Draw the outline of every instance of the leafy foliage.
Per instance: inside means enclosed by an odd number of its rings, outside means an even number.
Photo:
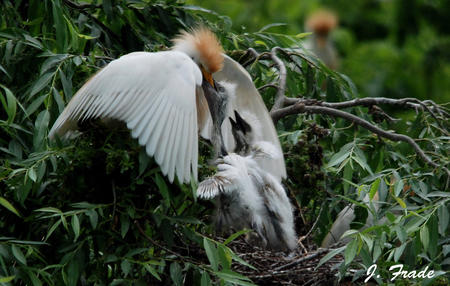
[[[234,57],[244,63],[246,50],[252,47],[263,53],[275,46],[295,47],[307,34],[287,35],[269,32],[274,26],[268,26],[258,32],[238,34],[232,31],[230,19],[208,10],[171,1],[92,1],[81,4],[72,1],[52,0],[4,1],[0,26],[0,150],[2,154],[0,169],[0,283],[7,285],[57,285],[98,284],[125,285],[182,284],[209,285],[219,282],[223,284],[252,285],[248,278],[233,271],[232,262],[250,265],[230,250],[227,243],[243,233],[237,233],[221,244],[210,238],[211,228],[207,223],[212,207],[209,203],[195,201],[196,185],[169,184],[153,162],[123,128],[111,130],[96,122],[88,122],[82,128],[84,133],[71,142],[48,142],[47,135],[49,128],[77,89],[93,74],[113,58],[137,50],[156,51],[166,49],[172,36],[181,29],[203,22],[217,32],[225,49]],[[348,246],[332,253],[344,251],[345,261],[340,267],[342,277],[350,267],[357,267],[359,276],[376,261],[380,277],[389,277],[389,266],[400,261],[412,270],[428,265],[440,275],[449,267],[449,192],[444,189],[446,178],[443,172],[424,165],[408,145],[381,140],[374,135],[343,120],[314,115],[288,116],[277,123],[277,129],[286,152],[289,171],[288,187],[292,196],[306,212],[307,223],[312,224],[324,204],[315,240],[319,243],[345,202],[352,202],[371,213],[378,223],[364,230],[347,232],[352,239]],[[357,97],[358,91],[346,76],[330,70],[309,54],[300,53],[292,56],[282,55],[288,69],[287,96],[342,102]],[[402,127],[442,165],[448,164],[449,139],[429,113],[420,113],[410,122]],[[262,58],[247,67],[257,86],[278,82],[278,73],[269,59]],[[211,173],[208,165],[208,147],[203,143],[200,176]],[[382,204],[379,209],[361,202],[367,192],[372,199],[378,190]],[[273,104],[275,90],[264,89],[261,94],[269,107]],[[367,120],[372,120],[366,108],[358,107],[351,111]],[[383,121],[380,126],[391,130],[399,127]],[[308,227],[304,226],[298,232],[306,232]]]

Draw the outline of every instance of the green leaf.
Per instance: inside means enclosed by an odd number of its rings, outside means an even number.
[[[380,178],[377,178],[371,185],[369,193],[370,200],[374,200],[373,199],[375,195],[378,190],[381,180]]]
[[[211,284],[211,280],[208,273],[206,272],[208,271],[203,271],[201,278],[201,286],[210,286]]]
[[[34,182],[38,181],[37,180],[37,176],[36,171],[34,168],[35,167],[30,167],[32,168],[28,169],[27,174],[30,179]]]
[[[209,261],[214,271],[218,271],[218,255],[217,250],[214,245],[215,244],[205,237],[204,237],[203,241],[203,245],[207,255]]]
[[[420,233],[420,239],[424,248],[424,249],[426,252],[429,247],[430,239],[430,236],[428,228],[426,225],[423,225],[420,230],[419,235]]]
[[[248,286],[252,286],[256,285],[250,282],[252,281],[247,277],[240,274],[232,271],[230,270],[223,270],[219,272],[214,273],[219,277],[227,282],[233,283],[239,285]]]
[[[27,265],[27,262],[25,257],[20,249],[20,248],[15,245],[11,245],[11,247],[12,253],[17,260],[18,261],[22,264]]]
[[[6,95],[6,101],[1,92],[0,94],[0,100],[8,116],[7,124],[8,123],[12,123],[13,122],[16,115],[17,107],[18,102],[16,98],[13,94],[9,89],[2,85],[0,85],[4,90]]]
[[[332,167],[337,165],[339,164],[349,157],[351,153],[350,154],[350,150],[347,143],[347,145],[343,146],[339,152],[333,155],[329,161],[326,165],[326,168]]]
[[[50,115],[49,111],[45,109],[41,112],[39,114],[35,122],[35,128],[33,140],[33,146],[35,151],[40,150],[45,146],[46,138],[46,131],[47,133],[49,123]]]
[[[33,286],[41,286],[42,284],[42,283],[33,271],[29,270],[27,271],[26,271],[30,280],[31,280]]]
[[[181,267],[177,262],[173,262],[170,266],[170,276],[173,282],[176,286],[181,286],[183,283],[183,278],[182,274]]]
[[[446,232],[448,228],[447,228],[449,224],[449,214],[447,206],[444,204],[438,208],[439,227],[439,233],[443,236],[445,236]]]
[[[407,245],[407,243],[403,243],[402,245],[396,248],[395,247],[394,254],[394,261],[397,262],[398,262],[405,249]]]
[[[235,233],[234,233],[227,238],[223,243],[225,245],[226,245],[234,240],[240,236],[247,233],[252,232],[252,230],[245,229],[240,231],[239,231]]]
[[[322,265],[328,261],[335,256],[339,254],[344,251],[347,247],[348,246],[342,246],[342,247],[335,249],[332,250],[321,259],[315,269],[319,268]]]
[[[0,277],[0,283],[6,283],[10,282],[15,279],[16,276],[8,276],[6,277]]]
[[[221,244],[219,244],[217,248],[218,252],[218,254],[221,266],[224,268],[222,269],[229,269],[231,268],[232,258],[230,251],[227,247]]]
[[[400,242],[405,243],[407,238],[407,234],[404,228],[398,225],[397,224],[394,228],[394,229],[396,232],[397,236],[400,241]]]
[[[74,240],[75,242],[78,238],[80,234],[80,223],[77,215],[75,213],[72,217],[71,224],[72,224],[72,228],[74,232]]]
[[[260,40],[257,40],[253,42],[257,45],[259,45],[263,46],[267,49],[269,49],[269,46],[264,42]]]
[[[90,222],[91,225],[93,229],[96,229],[96,227],[98,223],[98,215],[96,211],[92,209],[90,210],[86,213],[89,218]]]
[[[67,43],[67,31],[63,12],[61,8],[61,5],[59,0],[55,0],[57,1],[52,1],[53,6],[52,9],[53,15],[53,19],[56,31],[56,39],[57,49],[59,53],[65,52],[66,51]]]
[[[403,189],[404,185],[404,184],[403,180],[400,180],[396,182],[394,186],[394,194],[397,198],[401,193]]]
[[[130,274],[131,270],[131,263],[127,260],[126,259],[122,261],[120,265],[121,269],[124,274],[125,278],[126,277]]]
[[[148,264],[145,264],[143,265],[146,270],[153,276],[160,281],[162,281],[161,278],[157,272],[154,267],[153,267]]]
[[[56,223],[54,223],[47,233],[46,238],[45,236],[45,240],[46,242],[51,235],[56,229],[62,221],[61,220],[57,220],[59,221],[56,221]]]
[[[299,33],[295,35],[296,38],[301,39],[308,36],[314,34],[311,32],[306,32],[302,33]]]
[[[260,33],[273,27],[285,26],[288,24],[284,23],[272,23],[267,25],[266,25],[259,30],[258,32]]]
[[[19,217],[23,217],[20,214],[14,207],[11,203],[4,198],[2,197],[0,197],[0,205],[1,205],[18,216]]]
[[[36,94],[46,87],[50,82],[55,73],[52,72],[47,72],[39,77],[38,80],[36,80],[32,86],[30,93],[29,98],[31,98]]]
[[[167,185],[162,177],[158,174],[157,173],[154,180],[157,185],[160,192],[163,197],[163,202],[165,207],[168,208],[170,207],[170,198],[169,191]]]
[[[128,231],[130,226],[130,222],[129,217],[125,215],[121,215],[121,220],[120,218],[121,224],[121,234],[122,238],[124,238]]]
[[[355,238],[348,243],[344,253],[345,263],[347,265],[351,263],[355,257],[357,253],[358,247],[358,240],[359,239]]]
[[[404,209],[406,209],[406,204],[401,198],[397,197],[395,197],[395,199],[400,206]]]
[[[47,96],[45,95],[43,95],[37,98],[27,107],[25,112],[27,117],[34,113],[40,106],[43,103]]]
[[[257,270],[256,268],[244,260],[232,251],[230,249],[229,253],[231,254],[233,260],[237,261],[238,262],[243,265],[255,270]]]

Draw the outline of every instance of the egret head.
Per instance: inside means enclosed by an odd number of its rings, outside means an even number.
[[[331,11],[327,10],[319,10],[309,16],[305,24],[307,31],[313,31],[317,36],[322,37],[327,37],[328,33],[336,27],[338,23],[338,19],[335,13]]]
[[[235,140],[236,146],[234,151],[236,153],[246,155],[249,151],[251,146],[250,146],[253,140],[253,132],[252,128],[249,123],[245,121],[237,111],[234,111],[235,117],[235,121],[231,117],[229,118],[232,128],[232,133]]]
[[[173,40],[174,45],[173,50],[184,52],[193,59],[193,61],[197,63],[206,79],[214,86],[211,74],[212,74],[222,69],[224,59],[223,54],[223,49],[216,36],[208,29],[204,27],[200,27],[189,31],[191,32],[184,31]]]

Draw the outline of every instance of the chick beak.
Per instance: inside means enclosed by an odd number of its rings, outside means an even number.
[[[200,68],[204,78],[205,79],[211,84],[211,86],[215,88],[214,80],[213,79],[212,74],[207,71],[206,70],[203,66],[200,66]]]

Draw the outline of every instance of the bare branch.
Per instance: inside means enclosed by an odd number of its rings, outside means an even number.
[[[402,134],[398,134],[380,129],[380,128],[361,118],[350,113],[336,109],[324,106],[308,106],[301,102],[298,102],[294,104],[271,112],[271,115],[274,122],[285,116],[293,114],[304,113],[320,114],[343,118],[347,120],[355,123],[382,137],[387,138],[393,141],[402,141],[411,145],[419,156],[428,164],[435,168],[440,168],[440,165],[431,160],[411,137]],[[442,168],[447,174],[450,179],[450,172],[444,165]]]
[[[244,55],[243,58],[249,55],[253,56],[248,60],[240,65],[244,66],[242,67],[246,67],[254,62],[259,60],[262,59],[268,59],[270,54],[269,52],[264,52],[260,54],[254,49],[253,48],[249,48]]]
[[[279,71],[279,80],[278,89],[277,93],[275,97],[274,104],[272,107],[271,111],[279,109],[283,107],[284,105],[285,93],[286,87],[286,83],[287,71],[286,67],[284,63],[276,54],[278,50],[282,50],[278,47],[274,47],[271,51],[271,57],[277,66]]]
[[[267,88],[273,88],[278,89],[278,86],[274,84],[268,84],[264,85],[258,88],[258,91],[261,91]]]
[[[425,101],[421,101],[416,98],[404,98],[398,99],[382,97],[375,97],[359,98],[347,101],[339,102],[326,102],[315,100],[306,99],[300,98],[290,98],[286,97],[284,100],[284,105],[291,105],[297,103],[303,103],[306,105],[315,105],[327,107],[337,109],[342,109],[351,107],[362,106],[370,107],[374,105],[390,105],[402,107],[411,108],[417,111],[420,110],[429,112],[441,128],[443,133],[447,135],[449,134],[446,130],[441,124],[439,118],[437,118],[435,112],[443,116],[447,117],[446,112],[435,103],[429,100]],[[433,111],[428,105],[428,104],[432,105]],[[395,119],[387,117],[394,121]]]
[[[64,3],[68,6],[74,9],[76,9],[80,10],[94,8],[92,9],[101,8],[101,5],[99,5],[84,3],[82,4],[78,3],[68,0],[63,0]]]

